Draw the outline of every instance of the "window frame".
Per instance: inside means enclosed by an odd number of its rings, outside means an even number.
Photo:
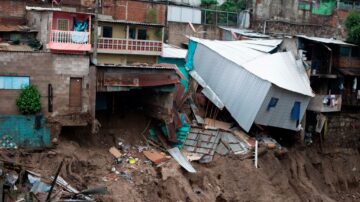
[[[12,76],[4,75],[0,75],[0,82],[2,78],[8,78],[15,79],[13,78],[22,79],[27,79],[26,82],[22,82],[20,86],[19,87],[17,86],[14,87],[14,82],[15,81],[11,80],[11,87],[7,87],[8,84],[5,84],[5,80],[3,84],[0,84],[0,90],[20,90],[24,87],[30,85],[30,76]]]
[[[113,38],[113,27],[111,26],[102,26],[102,37],[105,38]],[[104,30],[110,28],[111,28],[111,33],[110,34],[111,36],[110,37],[106,36],[104,36],[105,32],[106,31]],[[106,30],[108,31],[110,30]]]
[[[63,18],[57,18],[57,20],[56,29],[62,31],[70,31],[70,23],[69,19]],[[59,23],[60,25],[59,21],[62,20],[63,20],[67,22],[67,30],[59,29]]]

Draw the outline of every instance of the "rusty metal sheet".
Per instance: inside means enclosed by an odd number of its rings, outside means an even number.
[[[104,84],[106,86],[127,86],[142,87],[159,86],[164,85],[175,84],[179,82],[179,81],[178,77],[174,75],[158,74],[144,74],[130,73],[126,73],[119,75],[109,74],[105,73]]]

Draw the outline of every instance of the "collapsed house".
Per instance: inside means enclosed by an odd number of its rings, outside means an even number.
[[[219,108],[225,107],[236,121],[245,131],[249,131],[253,123],[293,130],[297,130],[311,98],[314,96],[305,70],[301,61],[297,61],[290,52],[282,52],[271,54],[282,41],[276,40],[242,41],[231,42],[202,40],[204,39],[190,38],[189,51],[187,58],[187,65],[193,78],[203,87],[203,94]]]

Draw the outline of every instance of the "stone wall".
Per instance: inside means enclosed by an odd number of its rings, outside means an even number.
[[[360,149],[360,113],[351,113],[342,112],[338,113],[327,113],[328,121],[328,131],[325,137],[325,146],[334,148],[338,147],[343,148],[351,148]]]
[[[288,35],[301,34],[305,34],[310,36],[327,37],[335,37],[341,39],[345,39],[346,33],[344,26],[344,21],[348,15],[348,11],[335,8],[329,15],[325,14],[316,14],[311,10],[315,6],[314,1],[308,1],[311,6],[309,10],[299,8],[299,2],[305,2],[300,0],[248,0],[248,8],[252,10],[252,19],[251,23],[252,28],[263,33],[263,26],[265,21],[273,21],[271,22],[267,22],[267,33],[283,33]]]
[[[89,80],[89,57],[85,55],[77,55],[55,54],[40,52],[0,52],[0,76],[30,76],[30,84],[33,84],[37,86],[41,94],[42,112],[45,115],[64,115],[76,113],[86,113],[90,111]],[[0,89],[0,114],[19,114],[16,105],[16,98],[18,97],[20,90],[6,90]],[[69,101],[70,77],[82,78],[82,105],[81,109],[73,109],[69,107]],[[52,84],[53,90],[53,113],[48,112],[48,84]]]

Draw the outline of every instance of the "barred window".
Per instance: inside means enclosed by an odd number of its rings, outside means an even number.
[[[68,31],[69,29],[69,20],[67,19],[57,19],[57,30]]]

